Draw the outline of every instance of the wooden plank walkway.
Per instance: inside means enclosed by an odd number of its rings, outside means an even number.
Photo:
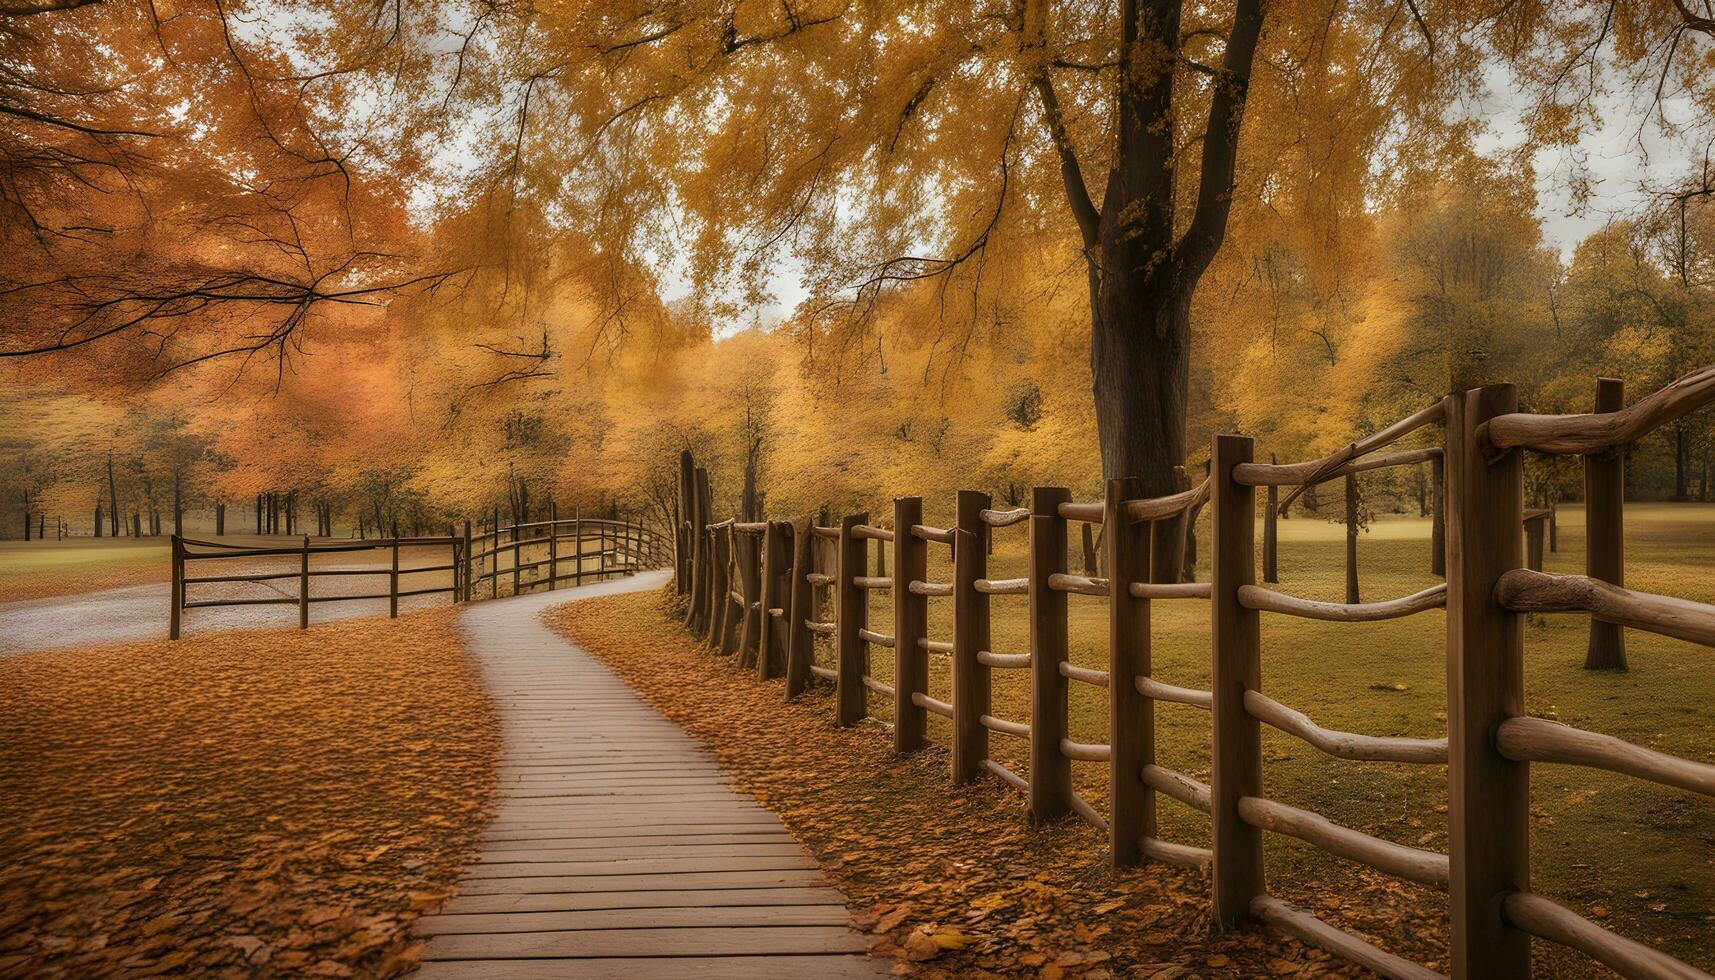
[[[422,978],[743,977],[878,977],[886,974],[851,927],[845,902],[771,812],[729,789],[714,759],[701,745],[650,707],[606,667],[541,624],[540,609],[572,598],[659,587],[663,572],[569,590],[473,603],[461,617],[499,709],[505,737],[498,812],[458,893],[439,914],[418,920],[418,933],[427,937]]]

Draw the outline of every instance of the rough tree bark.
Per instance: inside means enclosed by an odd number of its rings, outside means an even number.
[[[1122,0],[1116,97],[1118,113],[1114,168],[1109,173],[1099,209],[1091,198],[1046,69],[1034,78],[1044,115],[1060,157],[1066,196],[1084,241],[1091,309],[1093,397],[1105,480],[1138,477],[1145,496],[1164,496],[1177,490],[1174,468],[1185,463],[1191,301],[1200,278],[1221,246],[1230,212],[1240,123],[1263,15],[1261,0],[1238,0],[1203,130],[1200,177],[1194,210],[1182,233],[1175,223],[1175,63],[1181,40],[1181,0]]]

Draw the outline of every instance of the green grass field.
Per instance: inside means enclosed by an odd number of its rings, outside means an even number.
[[[1715,964],[1715,801],[1594,770],[1540,764],[1533,769],[1532,887],[1629,936],[1657,944],[1707,970]],[[1375,735],[1438,737],[1446,733],[1445,614],[1436,610],[1405,619],[1371,624],[1332,624],[1263,613],[1263,691],[1327,727]],[[1529,712],[1703,762],[1715,762],[1715,713],[1708,648],[1628,631],[1629,673],[1583,671],[1588,617],[1559,615],[1529,621],[1526,638],[1527,702]],[[1324,813],[1330,819],[1403,844],[1446,851],[1446,767],[1344,762],[1264,726],[1265,790],[1268,796]],[[1715,603],[1715,504],[1631,504],[1627,511],[1628,587]],[[1393,516],[1379,519],[1359,540],[1360,581],[1366,602],[1405,595],[1440,581],[1429,573],[1428,520]],[[1344,527],[1302,516],[1280,523],[1279,590],[1307,597],[1341,601],[1344,588]],[[1210,681],[1208,601],[1175,599],[1152,604],[1154,673],[1166,682],[1207,689]],[[1271,892],[1312,905],[1338,888],[1351,866],[1288,838],[1272,835],[1266,840]],[[1164,703],[1156,708],[1159,762],[1206,781],[1209,773],[1209,714],[1198,709]],[[1080,666],[1106,667],[1106,600],[1072,595],[1071,660]],[[1107,696],[1104,690],[1073,682],[1072,739],[1106,742]],[[1584,551],[1582,509],[1570,505],[1559,512],[1559,551],[1546,556],[1547,572],[1581,573]],[[993,648],[1002,652],[1028,649],[1024,597],[993,599]],[[1027,670],[994,671],[994,714],[1023,722],[1030,718]],[[1168,840],[1206,845],[1208,817],[1161,798],[1161,834]],[[1024,575],[1026,534],[1022,526],[998,530],[989,575],[998,578]],[[1106,764],[1074,763],[1080,793],[1105,811]],[[996,733],[990,740],[996,757],[1024,770],[1024,743]],[[951,638],[951,599],[930,599],[932,638]],[[871,620],[883,633],[892,631],[888,594],[871,592]],[[951,682],[945,657],[934,657],[930,693],[949,699]],[[932,544],[930,579],[951,579],[945,547]],[[891,650],[873,647],[872,674],[891,681]],[[942,745],[949,739],[948,722],[931,714],[931,734]],[[1199,579],[1207,580],[1207,524],[1204,520]],[[871,695],[872,711],[883,718],[892,711],[887,699]]]
[[[20,540],[0,542],[0,602],[72,594],[157,581],[166,581],[170,573],[170,548],[166,537],[154,538],[82,538],[25,542]]]

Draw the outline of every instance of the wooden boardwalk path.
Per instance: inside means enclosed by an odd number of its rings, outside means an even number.
[[[573,597],[569,590],[472,604],[463,615],[467,636],[500,709],[505,736],[498,812],[457,895],[439,914],[419,920],[418,933],[429,937],[420,976],[428,980],[452,977],[508,978],[587,977],[877,977],[885,972],[850,926],[844,901],[772,813],[728,787],[715,761],[702,746],[645,703],[606,667],[541,624],[539,610]],[[575,589],[582,597],[658,586],[666,577],[655,573]]]

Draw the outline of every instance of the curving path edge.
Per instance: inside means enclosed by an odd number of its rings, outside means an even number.
[[[460,619],[498,709],[504,734],[497,810],[457,894],[438,914],[418,920],[417,933],[427,938],[420,978],[669,978],[874,977],[886,975],[850,926],[846,902],[772,813],[729,787],[712,754],[644,701],[604,665],[542,624],[539,613],[548,606],[583,598],[659,587],[667,573],[657,572],[572,589],[473,603]]]

